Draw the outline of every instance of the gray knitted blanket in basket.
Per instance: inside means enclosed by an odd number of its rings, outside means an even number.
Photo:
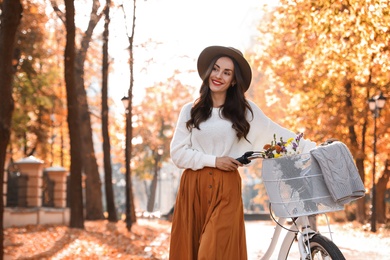
[[[345,204],[364,196],[365,192],[365,188],[351,154],[346,145],[341,142],[337,141],[330,144],[316,147],[310,151],[311,155],[319,166],[323,174],[326,185],[334,201],[344,205]]]

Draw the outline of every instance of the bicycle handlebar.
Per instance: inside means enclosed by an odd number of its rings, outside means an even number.
[[[250,163],[252,159],[264,158],[263,156],[264,154],[260,152],[256,151],[247,151],[249,152],[245,152],[241,157],[235,159],[237,160],[241,163],[245,165]],[[322,146],[330,144],[338,140],[339,139],[331,138],[320,144]]]

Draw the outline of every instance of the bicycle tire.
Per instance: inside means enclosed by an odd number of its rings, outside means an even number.
[[[333,241],[322,235],[318,234],[316,234],[309,240],[312,259],[324,259],[341,260],[345,260],[344,256],[340,250],[334,243]]]

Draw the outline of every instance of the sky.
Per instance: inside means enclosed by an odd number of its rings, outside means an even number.
[[[196,61],[199,54],[206,46],[215,45],[231,46],[244,51],[256,37],[256,27],[261,17],[260,5],[267,3],[272,4],[276,0],[148,0],[146,1],[137,1],[136,14],[136,23],[134,41],[135,46],[134,53],[134,99],[136,104],[142,97],[144,88],[165,80],[173,75],[175,70],[184,71],[179,78],[185,84],[199,87],[201,82],[196,71]],[[126,49],[128,42],[124,32],[125,28],[122,11],[112,14],[111,24],[116,24],[110,28],[110,55],[113,60],[113,71],[110,75],[109,82],[110,95],[117,103],[127,93],[129,82],[128,52]],[[132,15],[132,6],[125,6],[128,18]],[[149,41],[145,48],[140,46],[143,45]]]

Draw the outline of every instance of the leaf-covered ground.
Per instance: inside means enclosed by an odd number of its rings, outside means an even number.
[[[70,228],[66,226],[36,225],[8,228],[4,230],[5,259],[10,259],[119,259],[132,259],[136,260],[145,259],[167,259],[169,244],[170,222],[159,220],[146,220],[140,219],[133,226],[131,232],[127,231],[125,223],[122,220],[117,223],[110,223],[107,221],[85,221],[85,230]]]
[[[108,259],[159,260],[168,259],[170,231],[171,222],[155,219],[138,219],[137,223],[133,225],[131,232],[128,232],[124,222],[112,223],[105,221],[85,221],[85,230],[75,229],[64,226],[45,225],[16,227],[4,229],[5,259],[37,259],[41,260],[50,259],[95,259],[104,260]],[[388,259],[388,250],[390,246],[390,226],[378,225],[378,232],[374,233],[370,232],[369,225],[363,225],[352,223],[333,223],[332,228],[336,242],[348,260],[379,259]],[[260,259],[260,255],[264,254],[275,225],[272,221],[246,221],[248,252],[251,253],[249,260]]]

